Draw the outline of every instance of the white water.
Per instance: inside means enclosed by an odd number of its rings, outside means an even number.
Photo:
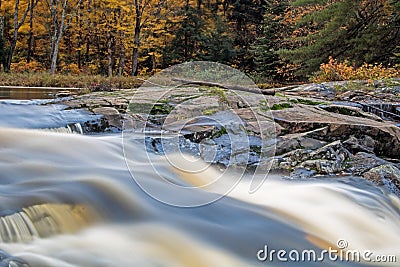
[[[1,218],[0,229],[5,229],[5,225],[15,230],[2,231],[1,249],[28,262],[30,266],[213,266],[272,266],[288,264],[295,266],[358,266],[360,263],[342,262],[264,262],[257,261],[257,252],[265,246],[275,249],[324,249],[335,244],[340,239],[346,239],[350,249],[362,250],[367,249],[377,254],[395,255],[400,262],[400,200],[358,180],[347,179],[340,181],[327,180],[299,182],[285,181],[272,177],[254,194],[249,194],[249,183],[245,179],[225,197],[211,204],[195,208],[185,208],[173,207],[159,202],[144,193],[130,176],[123,154],[121,136],[87,136],[3,128],[0,131],[0,214]],[[127,160],[135,166],[135,173],[140,182],[151,184],[155,192],[169,195],[171,199],[184,202],[193,199],[208,199],[211,194],[215,195],[218,190],[206,191],[200,189],[185,193],[169,190],[159,176],[177,180],[184,184],[196,184],[198,179],[203,179],[202,183],[214,180],[219,170],[208,169],[199,175],[182,175],[160,157],[153,155],[152,161],[158,173],[148,164],[145,149],[138,143],[131,141],[125,144],[125,149],[136,152]],[[399,266],[397,262],[381,265],[386,266]],[[203,163],[194,163],[190,168],[198,167]]]

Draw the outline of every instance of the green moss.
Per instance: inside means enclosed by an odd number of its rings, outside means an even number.
[[[266,100],[262,100],[261,102],[260,100],[259,106],[260,110],[266,112],[270,110],[270,108],[267,101]]]
[[[129,104],[129,108],[130,112],[135,113],[149,113],[149,111],[151,115],[166,115],[170,113],[172,111],[173,107],[170,105],[168,100],[159,100],[158,102],[153,104],[151,103],[131,103]]]
[[[284,102],[282,103],[274,104],[270,107],[267,102],[268,101],[264,100],[262,102],[261,100],[259,104],[260,110],[265,112],[271,110],[282,110],[284,109],[294,107],[289,103]]]
[[[213,109],[207,109],[203,111],[203,115],[207,116],[210,115],[217,113],[219,110],[215,108]]]
[[[344,115],[359,117],[364,117],[361,113],[356,110],[351,109],[343,106],[343,107],[338,106],[334,106],[332,107],[328,107],[324,109],[328,111]]]
[[[293,107],[290,103],[280,103],[278,104],[274,104],[271,108],[271,110],[281,110]]]
[[[327,104],[326,102],[314,101],[307,99],[297,98],[299,99],[292,99],[288,100],[292,103],[296,104],[300,104],[311,105],[316,105]]]
[[[208,89],[209,95],[216,96],[218,96],[221,103],[227,103],[228,101],[224,90],[218,87],[208,87]]]
[[[212,135],[212,138],[217,138],[225,134],[227,134],[227,131],[225,127],[221,127],[219,130]]]

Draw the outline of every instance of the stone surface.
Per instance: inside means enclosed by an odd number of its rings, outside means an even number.
[[[348,171],[356,175],[361,175],[367,171],[380,165],[387,164],[389,164],[389,162],[378,157],[375,154],[363,152],[359,152],[352,156],[351,158],[347,164],[348,165],[347,167]]]
[[[123,123],[121,114],[120,113],[116,108],[110,107],[101,107],[97,108],[94,108],[93,111],[96,114],[102,115],[106,120],[108,125],[106,126],[111,127],[109,126],[114,127],[121,129],[122,129],[122,123]]]
[[[377,167],[373,168],[364,174],[363,177],[379,185],[389,184],[387,183],[389,182],[395,185],[399,190],[400,186],[400,170],[396,167],[391,164],[384,164],[386,165],[381,165]]]
[[[123,90],[108,92],[97,92],[64,100],[71,109],[84,107],[103,116],[101,125],[91,127],[101,129],[109,125],[121,128],[121,120],[125,120],[126,125],[142,129],[146,126],[150,130],[180,133],[184,136],[179,140],[179,144],[187,150],[193,149],[194,154],[202,155],[206,161],[227,165],[253,165],[280,170],[291,170],[293,177],[310,177],[320,174],[341,174],[364,175],[367,179],[374,180],[383,171],[395,173],[392,168],[398,168],[399,161],[381,158],[400,159],[400,118],[396,121],[397,116],[386,117],[378,112],[376,108],[396,113],[400,111],[400,79],[398,85],[392,86],[385,81],[377,81],[372,84],[366,81],[334,82],[318,84],[299,85],[275,89],[279,94],[275,96],[264,96],[252,93],[238,93],[225,90],[215,90],[193,87],[175,88],[166,92],[164,88],[150,87],[145,90]],[[166,107],[165,114],[141,114],[140,107],[144,108],[149,104],[153,105],[157,101]],[[126,109],[133,95],[133,103],[138,106],[139,110]],[[159,150],[158,141],[148,140],[149,147]],[[384,180],[399,186],[398,182],[391,176]],[[383,170],[375,170],[382,165],[388,166]],[[246,138],[250,143],[243,142]]]

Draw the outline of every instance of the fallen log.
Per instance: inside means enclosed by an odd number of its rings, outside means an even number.
[[[172,78],[172,81],[180,82],[184,83],[181,85],[197,85],[201,86],[218,87],[223,89],[241,91],[259,94],[268,95],[275,95],[275,91],[274,89],[270,89],[264,90],[266,89],[252,88],[235,85],[224,84],[211,82],[203,81],[189,80],[177,78]]]

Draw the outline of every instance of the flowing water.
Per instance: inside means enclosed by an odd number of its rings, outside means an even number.
[[[171,181],[186,186],[213,181],[222,174],[220,169],[210,166],[199,172],[189,172],[201,168],[205,163],[197,162],[187,166],[188,172],[181,172],[162,156],[147,153],[139,136],[134,135],[124,139],[118,134],[90,136],[38,130],[36,129],[60,127],[59,123],[53,124],[40,117],[56,107],[31,106],[36,112],[34,116],[21,115],[25,109],[14,108],[12,117],[1,116],[0,142],[0,266],[16,266],[18,260],[37,267],[50,266],[226,266],[279,266],[288,264],[294,266],[397,266],[400,259],[400,199],[358,178],[329,179],[298,181],[283,180],[279,175],[270,175],[264,184],[253,194],[249,193],[250,181],[244,177],[226,196],[223,187],[235,173],[225,173],[214,188],[202,187],[187,191],[179,187],[170,187],[166,181]],[[276,253],[272,261],[263,257],[273,250],[297,251],[314,250],[318,254],[329,248],[343,248],[363,252],[367,250],[376,255],[393,255],[398,262],[382,263],[351,260],[328,260],[288,261],[278,260]],[[196,207],[186,208],[166,204],[157,200],[153,195],[163,195],[175,203],[208,203],[210,198],[219,200]],[[174,162],[185,162],[185,156],[175,155]],[[57,110],[55,118],[66,118],[61,110]],[[143,188],[152,187],[152,196],[146,194]],[[16,260],[9,263],[11,255]],[[6,102],[11,106],[17,102]],[[74,122],[67,119],[66,124]]]

